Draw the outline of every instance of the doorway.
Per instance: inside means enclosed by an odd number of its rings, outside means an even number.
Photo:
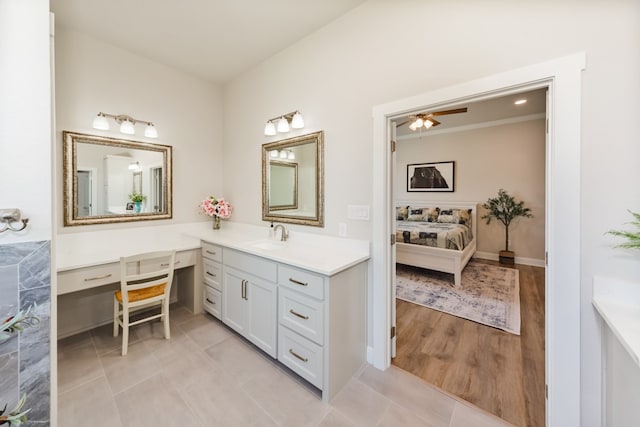
[[[78,209],[77,216],[88,216],[98,215],[97,186],[97,181],[96,176],[97,172],[97,168],[83,168],[79,167],[77,171],[78,194],[77,209]]]
[[[565,213],[580,211],[580,136],[581,80],[586,61],[584,52],[564,57],[505,72],[374,107],[373,112],[373,208],[375,213],[372,222],[373,234],[371,276],[370,346],[368,350],[368,360],[380,370],[390,367],[392,344],[390,338],[391,325],[392,279],[390,264],[392,253],[389,237],[392,231],[391,192],[388,179],[390,172],[390,121],[422,106],[437,107],[454,102],[474,100],[521,91],[525,88],[549,87],[548,126],[546,205],[546,242],[545,361],[547,405],[546,426],[580,426],[580,383],[580,223]]]
[[[407,247],[402,234],[420,249],[426,244],[441,248],[453,233],[470,232],[477,245],[473,258],[463,273],[461,286],[453,285],[453,274],[424,269],[421,260],[403,255],[396,278],[401,277],[400,297],[396,300],[397,328],[397,354],[392,364],[517,426],[543,426],[545,422],[544,283],[545,223],[546,87],[525,92],[494,96],[486,100],[443,105],[438,111],[464,106],[465,113],[448,116],[435,114],[439,124],[427,130],[408,130],[409,119],[434,110],[423,107],[395,120],[402,125],[397,128],[390,186],[395,208],[408,209],[409,220],[397,219],[396,246]],[[497,253],[505,245],[504,228],[494,219],[488,226],[480,216],[485,212],[479,207],[487,198],[494,197],[500,187],[532,207],[533,219],[520,218],[512,223],[510,239],[517,256],[515,265],[499,264]],[[409,181],[415,162],[428,162],[437,168],[450,162],[455,165],[455,174],[443,172],[451,191],[413,188]],[[502,314],[493,303],[499,295],[511,296],[505,315],[516,311],[522,326],[510,332],[498,329],[497,314]],[[448,207],[460,207],[473,206],[477,213],[473,227],[468,223],[449,224]],[[418,218],[421,206],[429,206],[429,214],[439,205],[443,220],[429,216],[428,221]],[[500,276],[495,276],[495,287],[493,274],[505,274],[514,280],[509,288],[503,289]],[[437,232],[438,238],[408,238],[420,229],[425,237]],[[487,303],[487,311],[475,311],[476,303]],[[526,105],[513,103],[526,98]]]

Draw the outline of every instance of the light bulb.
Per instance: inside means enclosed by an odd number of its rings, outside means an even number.
[[[300,129],[304,127],[304,121],[302,116],[299,111],[296,111],[292,119],[291,124],[291,128],[296,129]]]
[[[290,160],[295,160],[295,155],[293,151],[289,151],[288,154],[287,158]]]
[[[110,128],[108,121],[106,117],[103,113],[99,113],[93,120],[93,122],[92,126],[94,129],[103,130],[109,130]]]
[[[133,123],[128,120],[125,120],[121,123],[120,128],[120,132],[124,134],[128,134],[131,135],[135,134],[135,128]]]
[[[129,164],[128,169],[133,171],[137,171],[141,169],[141,168],[138,161]]]
[[[272,136],[276,135],[276,129],[274,124],[272,121],[268,121],[265,127],[264,131],[264,135],[267,136]]]
[[[278,118],[277,127],[277,131],[280,133],[285,133],[290,131],[288,130],[290,130],[288,121],[283,117],[282,116],[279,120]]]
[[[279,154],[278,150],[272,150],[270,153],[270,157],[275,158],[277,158]]]
[[[417,121],[412,122],[409,126],[409,128],[413,131],[415,131],[418,127],[417,125]]]
[[[287,159],[287,154],[286,150],[282,150],[280,153],[279,157],[282,159]]]
[[[158,136],[157,130],[153,124],[154,123],[148,123],[145,129],[144,133],[145,137],[152,138],[157,138]]]
[[[424,126],[427,130],[428,129],[433,126],[433,122],[431,120],[427,119],[424,122]]]

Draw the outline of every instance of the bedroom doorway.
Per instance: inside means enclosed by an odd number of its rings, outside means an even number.
[[[547,87],[496,95],[491,98],[444,105],[437,110],[467,109],[468,113],[447,117],[437,117],[440,126],[415,132],[408,129],[409,120],[430,109],[420,108],[392,120],[405,126],[397,129],[389,183],[397,221],[396,250],[402,249],[396,277],[401,285],[397,302],[391,309],[397,316],[396,356],[392,364],[517,426],[543,426],[545,422],[545,278],[546,98]],[[509,244],[517,253],[516,265],[500,265],[497,254],[504,243],[504,230],[493,222],[488,227],[477,210],[486,199],[494,196],[499,188],[504,188],[533,210],[535,220],[515,220]],[[458,289],[448,261],[440,258],[443,248],[424,255],[415,244],[446,245],[449,240],[474,252],[474,258],[464,271],[462,286]],[[456,174],[442,170],[449,190],[413,189],[410,180],[417,169],[416,162],[433,166],[452,163]],[[476,305],[503,293],[508,295],[507,319],[497,319],[496,307],[486,303],[485,313],[475,310]],[[451,217],[459,218],[472,205],[473,216],[449,225]],[[483,299],[475,297],[483,290],[494,292]],[[448,237],[435,236],[442,228],[447,226]],[[506,288],[487,289],[490,280]],[[453,233],[471,232],[473,239]],[[433,258],[424,264],[420,258],[426,256]],[[527,98],[527,105],[513,102]]]

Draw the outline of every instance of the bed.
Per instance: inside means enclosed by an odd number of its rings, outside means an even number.
[[[476,251],[477,224],[476,211],[477,204],[472,202],[436,202],[396,201],[396,263],[414,266],[453,274],[455,286],[460,286],[462,271]]]

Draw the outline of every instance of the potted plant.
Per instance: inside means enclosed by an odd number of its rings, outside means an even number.
[[[146,200],[146,196],[144,196],[140,193],[138,193],[134,191],[134,192],[130,193],[128,197],[135,205],[135,212],[140,214],[141,210],[141,206],[142,202]]]
[[[488,225],[494,217],[505,226],[505,249],[499,253],[500,262],[510,264],[514,264],[515,253],[509,250],[509,227],[513,220],[518,217],[533,217],[529,208],[525,207],[523,201],[518,202],[503,189],[499,189],[497,198],[490,198],[481,206],[488,211],[481,219],[485,219]]]
[[[621,237],[627,241],[616,246],[621,248],[636,249],[640,249],[640,213],[636,213],[629,211],[634,218],[634,220],[630,223],[639,231],[623,231],[613,230],[606,233],[619,237]]]

